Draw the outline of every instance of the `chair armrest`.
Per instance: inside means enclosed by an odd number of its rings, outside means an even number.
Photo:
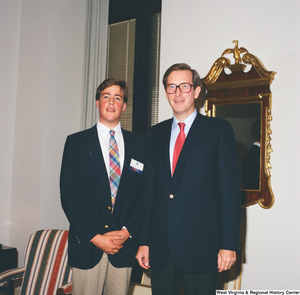
[[[11,269],[1,273],[0,276],[0,284],[2,284],[6,282],[20,278],[22,278],[25,272],[25,267],[21,268],[19,268]]]
[[[70,282],[66,283],[66,284],[62,286],[57,289],[57,293],[55,294],[59,295],[70,294],[72,291],[72,282]]]

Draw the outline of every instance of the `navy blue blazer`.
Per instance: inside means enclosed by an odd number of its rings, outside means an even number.
[[[179,157],[173,177],[171,175],[169,155],[169,147],[172,119],[163,122],[151,128],[147,135],[147,174],[148,182],[142,198],[143,212],[139,245],[148,245],[150,250],[150,268],[163,269],[169,254],[178,270],[185,272],[208,272],[217,270],[217,255],[220,249],[224,249],[238,251],[239,245],[240,213],[241,204],[239,172],[237,156],[237,149],[233,129],[228,121],[217,118],[206,117],[198,113],[196,118],[191,127]]]
[[[124,246],[116,255],[108,255],[111,263],[116,267],[128,267],[132,266],[137,249],[137,235],[139,230],[138,213],[138,202],[141,174],[130,169],[131,158],[143,163],[143,155],[145,141],[143,137],[132,133],[122,129],[125,148],[125,152],[124,163],[120,182],[113,214],[111,214],[111,197],[109,181],[100,145],[96,126],[91,128],[68,136],[65,144],[62,162],[60,181],[61,200],[63,209],[70,223],[68,254],[69,264],[77,268],[84,269],[89,269],[95,266],[101,259],[103,251],[97,248],[90,240],[97,234],[103,234],[110,231],[121,230],[124,225],[132,236],[122,245]]]

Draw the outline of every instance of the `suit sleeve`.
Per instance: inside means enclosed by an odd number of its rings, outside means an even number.
[[[132,157],[145,165],[139,179],[135,182],[131,182],[127,184],[130,186],[137,186],[131,188],[136,196],[135,201],[133,205],[133,209],[131,211],[130,217],[124,225],[127,229],[130,235],[133,240],[137,238],[139,234],[140,222],[140,216],[141,196],[145,189],[143,179],[145,179],[144,175],[147,171],[145,160],[145,147],[146,143],[145,138],[141,136],[136,134],[130,133],[131,135],[136,137],[135,144],[135,149],[137,150],[137,154]]]
[[[221,240],[220,250],[222,249],[238,251],[239,247],[240,217],[241,211],[241,198],[240,183],[238,162],[237,153],[237,149],[234,132],[229,122],[228,121],[224,121],[223,127],[220,133],[218,153],[218,168],[219,186],[220,208],[220,218]]]
[[[80,201],[80,162],[82,155],[82,146],[80,142],[69,136],[66,141],[63,154],[62,164],[60,178],[60,185],[61,201],[63,209],[70,223],[70,229],[74,230],[75,234],[82,244],[88,243],[98,232],[90,216],[86,211],[84,204]]]
[[[145,158],[145,165],[144,172],[142,178],[142,187],[141,196],[139,204],[140,211],[139,220],[140,224],[139,239],[139,246],[148,245],[149,233],[150,224],[152,207],[154,194],[154,177],[153,164],[152,153],[151,134],[151,130],[147,135],[146,142],[146,146],[144,160]]]

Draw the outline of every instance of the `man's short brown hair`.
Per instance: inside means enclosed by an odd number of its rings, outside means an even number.
[[[184,63],[176,63],[178,64],[174,64],[167,69],[163,77],[163,83],[165,90],[167,86],[167,79],[171,72],[176,71],[182,71],[187,70],[191,72],[192,73],[193,81],[193,86],[195,90],[199,85],[202,89],[202,81],[197,71],[193,69],[188,65]]]
[[[96,91],[96,95],[95,96],[96,100],[99,100],[101,95],[101,92],[105,89],[114,85],[116,85],[120,87],[122,89],[123,93],[123,97],[124,103],[127,103],[128,97],[128,88],[127,84],[125,80],[123,80],[112,78],[107,78],[99,85]]]

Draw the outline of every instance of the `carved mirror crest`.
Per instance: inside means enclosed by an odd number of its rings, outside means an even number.
[[[207,88],[207,94],[205,104],[206,116],[222,117],[230,121],[233,127],[235,132],[238,150],[242,193],[242,202],[244,206],[252,205],[258,203],[262,208],[271,208],[274,202],[274,197],[271,186],[271,170],[270,155],[272,151],[271,142],[271,130],[270,123],[272,119],[271,112],[271,95],[270,86],[276,73],[271,71],[267,71],[260,60],[246,49],[242,47],[238,48],[238,41],[232,41],[237,45],[232,49],[226,49],[221,56],[214,63],[206,77],[202,78]],[[223,55],[233,54],[234,64]]]

